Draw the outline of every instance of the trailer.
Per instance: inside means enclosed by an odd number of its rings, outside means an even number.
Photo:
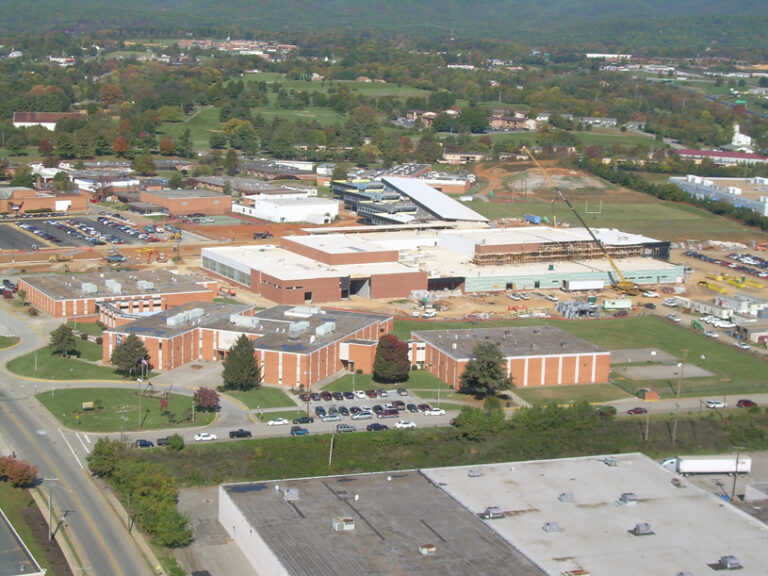
[[[744,455],[717,455],[713,456],[680,456],[669,458],[662,460],[661,465],[671,471],[686,476],[690,474],[726,474],[730,475],[741,474],[748,474],[751,470],[752,460],[750,456]]]
[[[565,280],[563,283],[563,287],[567,292],[580,291],[597,291],[602,290],[605,286],[605,281],[598,279],[596,280]]]

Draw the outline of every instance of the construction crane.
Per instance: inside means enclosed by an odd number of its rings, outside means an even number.
[[[569,200],[559,188],[546,170],[527,147],[523,146],[522,148],[534,164],[540,171],[549,185],[553,188],[574,214],[599,248],[610,265],[618,278],[618,281],[614,280],[612,284],[612,288],[621,294],[632,296],[638,295],[640,291],[636,284],[626,279],[611,256],[609,254],[602,242],[595,234]]]

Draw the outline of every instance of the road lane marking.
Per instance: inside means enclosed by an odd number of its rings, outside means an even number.
[[[89,447],[86,445],[81,436],[78,432],[76,435],[76,436],[80,442],[84,449],[87,453],[90,453]]]
[[[76,454],[72,446],[66,438],[64,434],[60,428],[58,430],[61,436],[65,442],[76,461],[82,470],[84,470],[84,467],[80,460]]]

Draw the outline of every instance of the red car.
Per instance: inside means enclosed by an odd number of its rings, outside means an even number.
[[[757,403],[749,399],[741,399],[736,403],[737,407],[743,408],[747,408],[756,407]]]
[[[646,408],[642,407],[634,407],[636,408],[628,409],[627,413],[632,415],[641,414],[645,414],[648,412]]]

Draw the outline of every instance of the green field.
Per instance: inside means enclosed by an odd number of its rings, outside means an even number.
[[[81,354],[81,360],[74,356],[68,358],[57,355],[47,346],[13,359],[7,363],[6,367],[11,372],[17,375],[48,380],[64,381],[69,380],[124,380],[123,376],[117,373],[113,366],[103,366],[91,363],[102,359],[102,347],[94,343],[77,340],[77,347]]]
[[[293,407],[295,404],[288,396],[285,391],[274,387],[262,386],[245,392],[234,390],[223,391],[222,393],[232,397],[246,405],[248,409],[253,409],[260,408],[264,409],[286,407]]]
[[[79,322],[70,320],[65,323],[70,328],[79,332],[87,334],[90,336],[98,336],[102,335],[103,331],[103,327],[99,324],[95,322]]]
[[[0,350],[6,349],[16,345],[19,341],[19,337],[9,336],[0,336]]]
[[[596,384],[592,385],[554,386],[515,389],[515,393],[532,404],[548,404],[553,402],[567,404],[585,401],[593,403],[611,401],[630,396],[630,394],[618,387],[611,384]]]
[[[161,124],[157,132],[157,137],[158,141],[162,140],[162,136],[166,135],[176,140],[183,134],[186,129],[189,129],[193,145],[195,150],[206,149],[210,148],[209,140],[211,131],[220,129],[221,125],[219,121],[219,109],[212,107],[206,107],[196,111],[182,122],[166,122]]]
[[[70,388],[47,391],[36,395],[36,398],[64,425],[75,429],[92,432],[111,432],[145,430],[161,430],[167,428],[207,426],[215,419],[215,413],[196,411],[194,422],[192,418],[192,397],[175,394],[171,394],[168,400],[168,414],[161,413],[160,395],[152,395],[152,391],[144,388],[143,396],[139,397],[138,389],[84,388]],[[96,410],[83,410],[83,402],[94,402]],[[139,421],[139,407],[141,403],[141,421]]]

